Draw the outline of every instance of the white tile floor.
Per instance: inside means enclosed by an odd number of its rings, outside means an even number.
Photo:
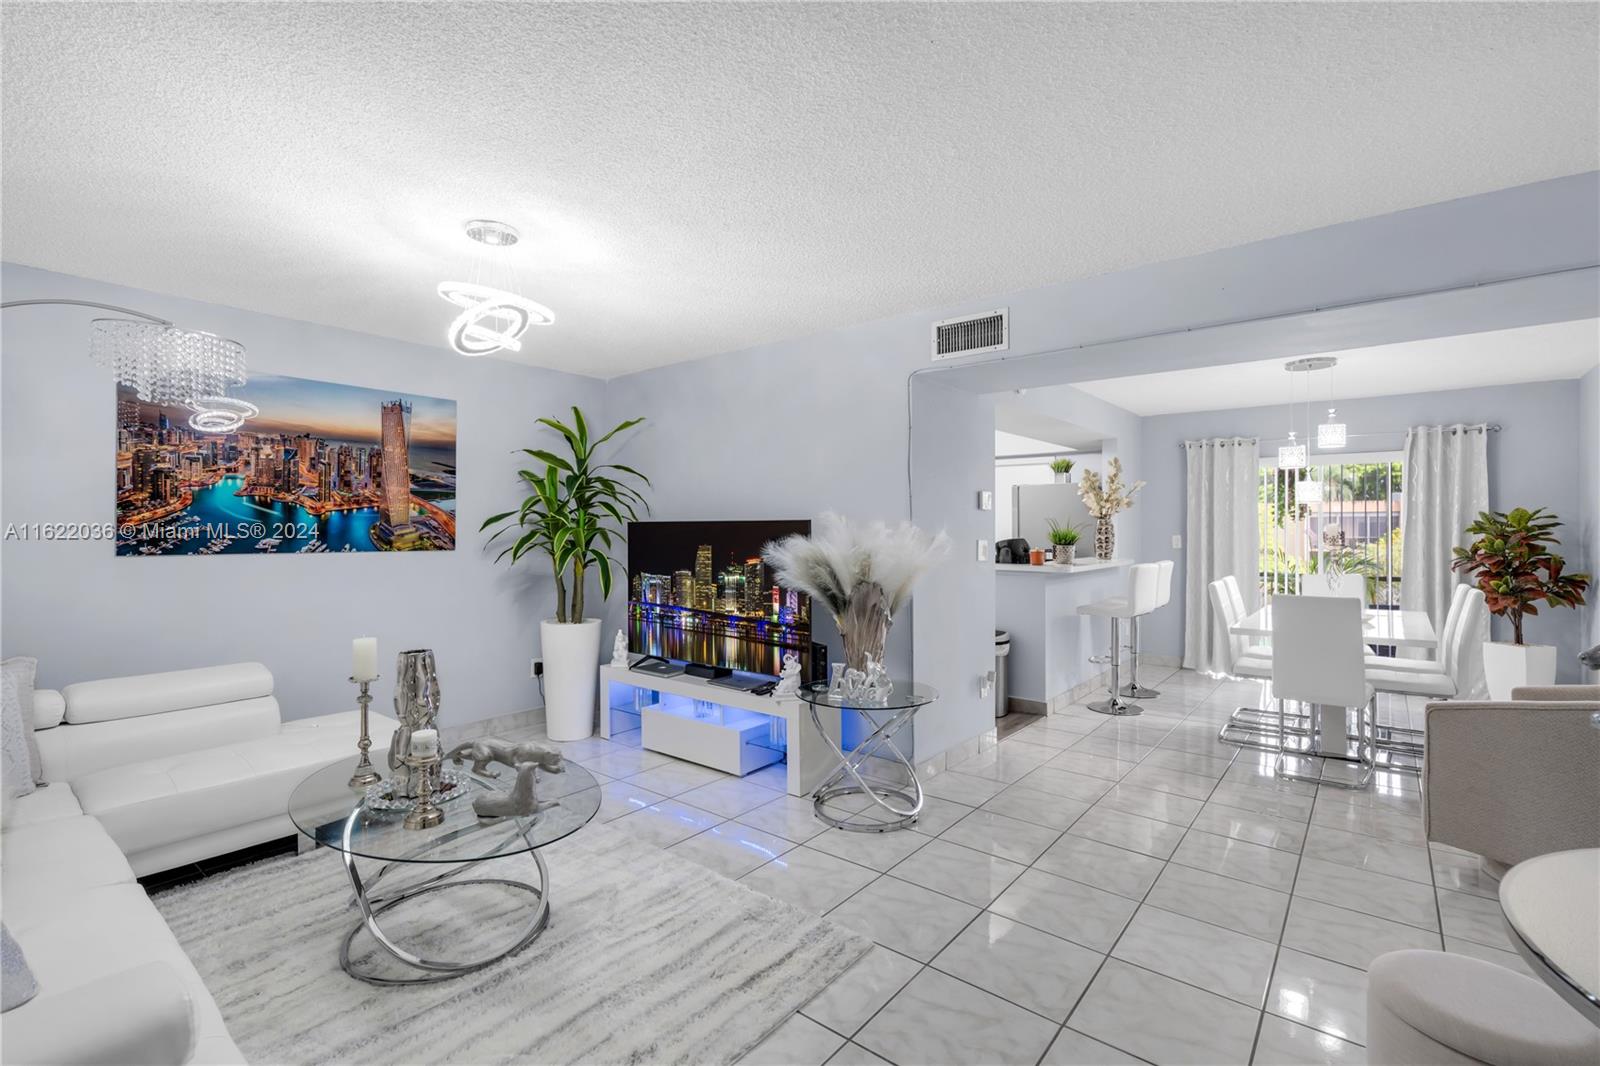
[[[1493,884],[1465,852],[1425,844],[1416,777],[1381,773],[1368,793],[1274,779],[1271,755],[1218,743],[1216,732],[1233,707],[1258,701],[1259,686],[1179,672],[1147,683],[1163,691],[1138,718],[1108,719],[1079,706],[1019,728],[996,747],[926,782],[929,801],[917,829],[877,835],[825,829],[807,800],[785,796],[776,771],[738,779],[636,749],[624,737],[562,746],[605,786],[600,818],[749,885],[858,930],[879,945],[750,1054],[746,1062],[779,1064],[1108,1063],[1364,1063],[1365,969],[1378,954],[1405,946],[1472,954],[1527,973],[1501,929]],[[1397,698],[1379,705],[1385,724],[1415,725],[1422,705]]]

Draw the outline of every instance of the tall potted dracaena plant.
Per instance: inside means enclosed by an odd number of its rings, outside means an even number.
[[[1551,645],[1526,645],[1523,640],[1523,617],[1538,615],[1537,603],[1542,600],[1554,607],[1582,607],[1591,576],[1585,573],[1565,574],[1563,558],[1549,550],[1560,543],[1553,533],[1562,523],[1543,509],[1516,509],[1507,513],[1484,512],[1464,531],[1474,538],[1467,547],[1453,547],[1452,570],[1468,573],[1484,595],[1489,612],[1510,619],[1514,641],[1484,643],[1484,672],[1491,699],[1508,700],[1514,687],[1552,685],[1556,676],[1556,648]]]
[[[597,461],[600,447],[645,419],[626,420],[593,440],[582,411],[574,406],[570,425],[549,417],[536,420],[563,437],[567,454],[536,448],[522,449],[543,467],[518,471],[530,491],[517,509],[488,517],[479,530],[498,526],[489,543],[509,533],[517,537],[496,558],[543,557],[552,569],[556,594],[556,618],[541,621],[540,630],[548,737],[559,742],[583,739],[593,732],[600,644],[600,620],[585,615],[585,579],[589,570],[595,570],[602,598],[609,596],[617,563],[610,553],[624,536],[623,526],[638,517],[637,510],[649,511],[648,503],[631,481],[649,486],[648,477],[629,466]]]

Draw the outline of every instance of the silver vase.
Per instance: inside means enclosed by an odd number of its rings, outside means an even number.
[[[1097,519],[1095,538],[1095,552],[1097,560],[1108,561],[1114,558],[1115,536],[1113,523],[1111,517]]]
[[[844,612],[835,619],[841,635],[845,656],[845,665],[848,670],[866,671],[868,659],[882,663],[887,636],[892,623],[882,587],[875,583],[866,583],[857,587],[846,606]]]
[[[400,724],[393,737],[388,756],[395,795],[416,798],[416,776],[414,768],[409,763],[411,734],[418,730],[434,729],[440,705],[440,692],[433,652],[427,649],[402,651],[397,657],[394,709]]]

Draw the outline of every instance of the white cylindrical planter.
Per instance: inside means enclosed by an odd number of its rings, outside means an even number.
[[[580,623],[559,623],[547,620],[541,622],[541,653],[544,665],[546,729],[549,739],[563,742],[581,740],[594,733],[597,680],[601,635],[601,620],[586,618]]]
[[[1549,645],[1521,645],[1499,642],[1485,642],[1483,646],[1483,663],[1485,679],[1490,699],[1496,701],[1510,701],[1512,688],[1532,686],[1548,686],[1554,684],[1557,670],[1557,648]]]

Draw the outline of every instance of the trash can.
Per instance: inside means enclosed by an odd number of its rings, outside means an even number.
[[[1010,646],[1009,634],[1002,630],[995,630],[995,660],[994,675],[995,714],[996,720],[1008,714],[1008,661]]]

